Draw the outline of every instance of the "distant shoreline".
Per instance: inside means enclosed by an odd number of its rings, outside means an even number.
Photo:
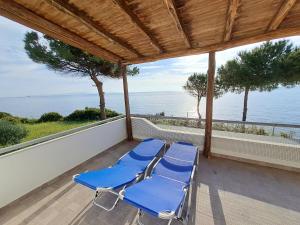
[[[92,92],[94,93],[63,93],[59,94],[35,95],[15,96],[0,96],[0,100],[2,98],[22,98],[41,97],[50,97],[67,96],[94,95],[98,95],[97,92]],[[183,90],[171,91],[131,91],[131,93],[129,89],[129,94],[143,94],[147,93],[148,94],[153,93],[151,94],[166,93],[185,93]],[[270,92],[263,92],[255,91],[251,93],[266,93],[271,94],[278,91],[287,90],[300,90],[300,86],[294,86],[296,87],[289,88],[285,87],[281,87],[277,89]],[[105,92],[105,94],[109,94],[123,95],[123,92],[121,91],[119,92]]]
[[[30,96],[24,97],[0,97],[0,111],[7,112],[20,117],[39,118],[45,112],[57,112],[63,115],[66,115],[77,109],[82,109],[86,107],[99,107],[99,96],[95,93],[78,93],[72,94]],[[247,121],[277,123],[300,124],[300,87],[290,89],[284,88],[280,88],[271,92],[252,92],[249,97],[248,114]],[[196,99],[183,91],[156,91],[154,92],[130,92],[130,101],[131,113],[136,114],[155,114],[164,112],[166,116],[193,117],[197,117],[196,112]],[[242,114],[243,94],[238,94],[228,93],[220,98],[214,100],[214,109],[213,111],[215,119],[232,120],[241,120]],[[115,92],[106,92],[105,98],[106,100],[106,107],[124,114],[124,100],[123,93]],[[200,103],[200,110],[203,117],[205,116],[205,98]]]
[[[96,92],[94,93],[73,93],[59,94],[41,95],[36,95],[18,96],[0,96],[0,98],[22,98],[39,97],[50,97],[67,96],[84,95],[99,95]],[[129,92],[129,94],[135,94],[152,93],[184,93],[184,91],[146,91],[144,92]],[[123,92],[105,92],[105,94],[122,94],[123,96]]]

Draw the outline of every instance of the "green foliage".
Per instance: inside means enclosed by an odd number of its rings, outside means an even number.
[[[35,32],[27,32],[24,39],[26,53],[34,62],[44,64],[51,70],[74,75],[91,78],[97,88],[100,98],[101,118],[103,119],[106,117],[105,112],[105,101],[104,97],[103,84],[99,77],[121,78],[120,68],[118,64],[109,62],[88,53],[82,50],[69,45],[45,35],[42,37]],[[130,76],[137,75],[140,70],[136,67],[126,67],[126,73]]]
[[[196,107],[199,120],[198,123],[198,128],[199,126],[200,128],[201,124],[200,104],[202,97],[206,97],[207,93],[207,74],[201,73],[195,73],[190,76],[189,76],[187,81],[183,88],[185,90],[192,96],[197,98]],[[214,97],[217,98],[221,96],[223,94],[219,80],[220,79],[216,79],[214,87]]]
[[[13,116],[11,114],[4,112],[0,112],[0,119],[4,118],[2,117]]]
[[[66,121],[80,121],[95,120],[99,120],[100,118],[100,110],[97,108],[86,108],[83,110],[76,110],[70,114],[66,117],[65,118]],[[107,109],[105,109],[107,117],[113,117],[119,115],[117,112]]]
[[[15,124],[18,123],[22,122],[20,120],[20,118],[12,116],[6,116],[0,119],[6,121],[7,121]]]
[[[50,113],[45,113],[40,117],[39,122],[49,122],[58,121],[63,119],[63,116],[56,112],[48,112]]]
[[[152,122],[152,123],[157,124],[159,124],[175,126],[190,127],[195,128],[199,128],[199,121],[197,119],[193,120],[192,119],[188,120],[182,119],[167,119],[152,117],[146,118]],[[201,124],[200,128],[204,128],[205,127]]]
[[[243,133],[261,135],[267,136],[269,135],[267,131],[263,128],[255,126],[247,126],[239,124],[235,124],[217,123],[213,123],[213,130],[223,131],[239,133]],[[199,125],[197,120],[189,119],[190,120],[174,119],[164,119],[160,118],[150,117],[151,118],[147,118],[153,123],[156,124],[167,125],[184,127],[197,128],[204,129],[206,125],[202,124],[199,126]]]
[[[252,125],[254,126],[249,126],[241,124],[232,124],[218,123],[214,123],[213,126],[213,130],[226,131],[230,132],[243,133],[251,134],[262,135],[268,136],[268,134],[265,129],[257,127],[258,126]]]
[[[300,84],[300,49],[298,48],[297,48],[292,52],[285,58],[284,59],[277,76],[278,76],[279,83],[287,87],[293,87]]]
[[[39,120],[38,119],[26,118],[19,118],[21,123],[26,124],[34,124],[39,122]]]
[[[105,109],[107,117],[110,118],[115,117],[121,115],[115,111],[109,109]]]
[[[258,90],[259,91],[271,91],[280,85],[289,86],[293,86],[300,83],[300,51],[287,41],[283,40],[284,41],[272,42],[267,42],[258,47],[253,49],[250,51],[243,51],[238,53],[238,57],[232,60],[227,61],[227,63],[218,69],[218,79],[220,79],[220,83],[225,91],[229,91],[238,93],[245,92],[244,100],[243,121],[246,120],[248,95],[250,91]]]
[[[280,136],[284,138],[291,139],[293,139],[295,134],[294,132],[284,133],[286,132],[280,132]]]
[[[26,136],[28,132],[24,126],[12,123],[8,121],[2,120],[0,120],[0,145],[5,146],[11,144],[16,144],[20,143],[21,139],[25,137]]]
[[[24,125],[28,131],[28,135],[23,139],[22,138],[22,142],[27,141],[33,140],[38,138],[53,134],[64,131],[68,130],[82,126],[92,123],[93,122],[87,121],[75,121],[77,122],[71,121],[57,121],[55,122],[47,122],[31,124],[24,124]]]
[[[207,93],[207,74],[201,73],[195,73],[190,76],[189,76],[187,81],[183,88],[185,90],[192,96],[199,98],[206,97]],[[215,90],[214,97],[219,97],[223,94],[222,93],[220,82],[218,79],[216,79],[215,84]]]
[[[282,67],[291,71],[294,69],[285,67],[284,63],[289,56],[294,50],[292,44],[285,40],[272,43],[274,42],[267,42],[256,48],[250,51],[243,51],[238,53],[238,57],[232,60],[227,61],[227,63],[218,69],[218,75],[224,88],[230,91],[239,93],[243,92],[247,88],[251,91],[255,90],[264,91],[270,91],[278,87],[280,83],[280,76],[286,76],[282,69]]]
[[[112,63],[104,60],[98,57],[92,55],[82,50],[69,45],[45,35],[41,37],[35,32],[27,32],[24,39],[26,53],[34,62],[44,64],[50,69],[56,71],[75,74],[81,76],[86,76],[90,77],[92,73],[98,76],[104,76],[114,78],[120,78],[119,68],[118,64]],[[132,68],[128,68],[127,73],[129,75],[135,75],[139,73],[139,69],[136,67]]]
[[[38,120],[34,119],[20,117],[14,116],[8,113],[4,112],[0,112],[0,119],[3,120],[8,121],[14,123],[23,123],[25,124],[30,123],[30,124],[38,122]]]
[[[165,112],[162,111],[162,112],[157,113],[154,115],[159,116],[165,116]]]

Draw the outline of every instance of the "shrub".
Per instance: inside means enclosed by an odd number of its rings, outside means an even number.
[[[66,121],[76,121],[93,120],[98,120],[100,117],[99,113],[95,112],[97,111],[89,110],[76,110],[70,114],[66,117],[65,118]]]
[[[0,119],[4,118],[2,117],[13,116],[11,114],[4,112],[0,112]]]
[[[121,115],[115,111],[109,109],[105,109],[107,118],[115,117],[116,116]],[[100,109],[99,112],[100,114]]]
[[[18,123],[20,123],[20,119],[18,117],[10,116],[4,116],[6,117],[2,117],[1,120],[7,121],[15,124]]]
[[[62,119],[63,117],[63,116],[56,112],[48,112],[50,113],[45,113],[40,117],[39,122],[47,122],[58,121]]]
[[[40,120],[28,118],[20,118],[20,122],[24,124],[33,124],[38,122]]]
[[[0,120],[0,145],[5,146],[5,145],[14,144],[20,143],[21,139],[25,137],[26,136],[28,132],[24,126],[18,124],[14,124],[8,121],[2,120]]]
[[[94,120],[99,120],[100,118],[100,110],[97,108],[87,108],[87,107],[83,110],[76,110],[70,114],[66,117],[65,118],[66,121],[77,121]],[[106,114],[107,118],[113,117],[119,115],[117,112],[107,109],[106,110]]]
[[[165,116],[165,112],[159,112],[161,113],[156,113],[155,116]]]

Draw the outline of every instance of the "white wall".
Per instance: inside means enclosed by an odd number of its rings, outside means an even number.
[[[279,165],[275,167],[298,171],[299,171],[300,167],[300,145],[278,143],[266,141],[244,139],[240,138],[226,137],[214,135],[212,138],[212,153],[222,156],[231,156],[229,158],[233,158],[238,159],[238,158],[250,160],[253,162],[264,162],[271,166],[272,165]]]
[[[81,163],[109,148],[126,139],[126,126],[125,119],[124,118],[84,130],[65,136],[20,150],[15,152],[0,156],[0,208],[47,182],[69,170]]]
[[[300,145],[284,144],[259,140],[253,140],[217,135],[213,135],[212,140],[212,153],[215,155],[232,159],[250,162],[262,165],[266,165],[289,170],[300,171]],[[158,127],[146,119],[134,117],[132,122],[133,126],[133,132],[134,138],[142,139],[152,137],[162,138],[171,141],[187,141],[199,146],[203,146],[204,136],[198,133],[165,129]]]
[[[198,146],[203,146],[204,142],[204,135],[197,134],[190,132],[164,129],[157,126],[148,120],[143,118],[132,117],[133,135],[133,137],[137,139],[143,139],[152,137],[156,138],[160,138],[171,142],[174,141],[183,141],[192,143]]]

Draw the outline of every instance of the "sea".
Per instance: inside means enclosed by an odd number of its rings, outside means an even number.
[[[86,107],[98,107],[99,103],[98,95],[96,94],[71,94],[44,96],[3,97],[0,97],[0,111],[9,113],[18,116],[33,118],[39,118],[44,112],[58,112],[63,115],[67,115],[77,109],[82,109]],[[300,124],[300,87],[290,88],[283,88],[283,87],[270,92],[250,92],[248,103],[248,112],[247,121],[296,124]],[[136,114],[155,114],[164,112],[166,116],[196,117],[196,99],[184,92],[135,92],[130,94],[130,103],[131,113]],[[228,93],[214,100],[213,119],[236,120],[241,120],[242,116],[243,100],[243,94],[238,94]],[[124,97],[122,93],[105,93],[106,107],[124,114]],[[202,116],[205,117],[205,98],[201,102],[200,109]]]

